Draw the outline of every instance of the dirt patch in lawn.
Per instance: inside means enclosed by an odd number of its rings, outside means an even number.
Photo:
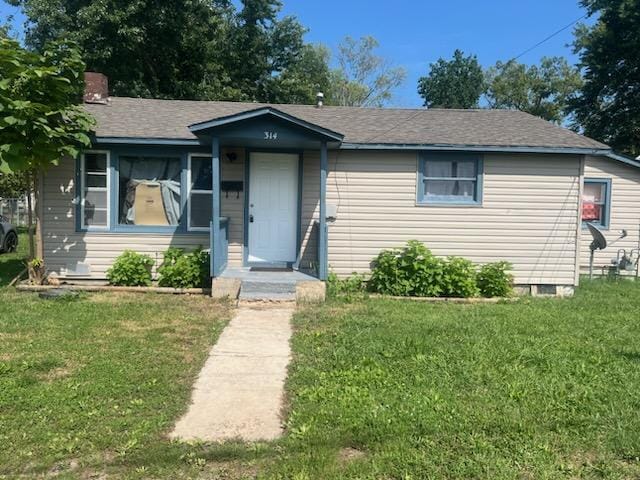
[[[140,295],[138,294],[127,293],[121,292],[107,292],[103,293],[93,293],[87,294],[86,298],[90,301],[94,303],[117,304],[124,300],[129,300],[136,295]]]
[[[594,451],[579,451],[573,453],[569,458],[569,464],[574,467],[578,468],[585,467],[589,467],[595,464],[599,461],[599,454]]]
[[[76,369],[75,367],[63,366],[65,367],[61,367],[55,368],[45,373],[37,375],[38,379],[43,382],[48,383],[66,378],[72,375]]]
[[[140,321],[134,320],[128,320],[122,321],[120,323],[122,330],[132,333],[145,332],[155,330],[158,328],[155,324],[147,322]]]
[[[337,458],[339,464],[343,465],[362,459],[367,455],[364,451],[351,447],[347,447],[339,450]]]

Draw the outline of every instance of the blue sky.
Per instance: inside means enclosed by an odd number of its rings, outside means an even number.
[[[582,16],[585,12],[575,0],[451,0],[447,1],[390,0],[284,0],[283,14],[294,15],[308,28],[307,41],[325,44],[333,50],[345,35],[356,37],[372,34],[382,44],[379,53],[406,69],[408,74],[404,85],[398,89],[393,105],[411,107],[419,106],[422,102],[416,91],[418,78],[428,72],[428,65],[441,57],[450,57],[456,48],[475,54],[484,66],[491,66],[498,60],[507,60],[527,49],[559,29]],[[535,63],[543,56],[563,55],[576,62],[570,46],[573,36],[572,27],[522,57],[520,62]],[[0,0],[0,19],[17,12]],[[18,14],[15,23],[20,26],[22,19]]]

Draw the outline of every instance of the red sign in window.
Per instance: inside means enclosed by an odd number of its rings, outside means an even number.
[[[601,216],[601,210],[602,206],[594,203],[587,202],[583,202],[582,213],[582,221],[589,221],[600,220]]]

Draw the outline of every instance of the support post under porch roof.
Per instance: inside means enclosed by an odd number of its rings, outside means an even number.
[[[218,136],[212,137],[212,156],[211,160],[212,164],[212,218],[210,236],[210,240],[211,250],[210,254],[211,262],[211,277],[217,277],[222,273],[223,265],[223,252],[220,252],[218,247],[220,243],[218,239],[221,233],[220,225],[221,215],[220,180],[220,144]]]
[[[321,142],[320,159],[320,187],[319,210],[319,235],[318,256],[319,264],[318,273],[319,279],[323,281],[327,279],[328,275],[328,233],[326,217],[326,199],[327,183],[328,165],[327,142]]]

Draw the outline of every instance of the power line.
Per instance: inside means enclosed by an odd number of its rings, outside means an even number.
[[[531,47],[527,49],[518,55],[512,58],[510,61],[514,61],[518,59],[541,45],[557,35],[561,33],[574,25],[589,15],[588,12],[577,19],[553,33]]]

